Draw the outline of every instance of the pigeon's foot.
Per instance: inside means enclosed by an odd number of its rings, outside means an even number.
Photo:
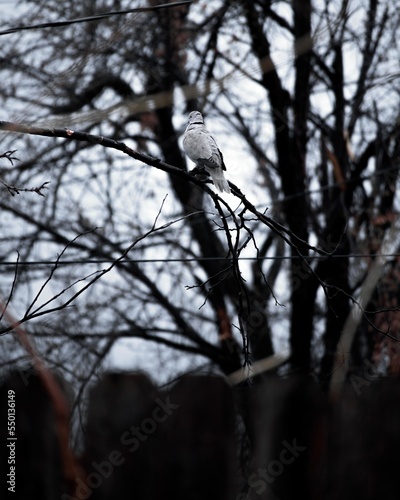
[[[209,177],[209,173],[206,171],[204,167],[195,166],[190,172],[189,170],[189,174],[196,176],[204,176]]]

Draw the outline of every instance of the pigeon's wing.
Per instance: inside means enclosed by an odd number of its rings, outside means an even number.
[[[210,135],[209,136],[209,137],[211,145],[212,155],[211,160],[224,170],[226,170],[226,166],[225,166],[222,153],[219,149],[214,138]]]
[[[209,162],[211,163],[210,167],[219,168],[224,168],[223,158],[214,138],[213,138],[211,134],[208,134],[208,140],[210,145],[211,153],[212,153],[210,158],[208,158]]]
[[[198,131],[199,137],[199,141],[202,145],[201,157],[198,158],[198,160],[202,165],[212,169],[218,168],[222,168],[222,170],[226,170],[222,154],[217,145],[215,140],[211,134],[205,129],[201,131]]]

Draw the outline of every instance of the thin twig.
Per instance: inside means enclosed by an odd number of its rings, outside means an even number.
[[[18,195],[22,192],[34,192],[43,197],[45,197],[41,190],[48,189],[47,184],[51,183],[48,181],[44,182],[41,186],[37,187],[27,188],[23,188],[10,185],[4,181],[0,179],[0,181],[6,188],[12,197],[13,196]]]
[[[13,161],[21,161],[16,157],[12,155],[18,151],[16,150],[9,150],[4,153],[0,154],[0,158],[5,158],[9,160],[12,165],[14,165]]]

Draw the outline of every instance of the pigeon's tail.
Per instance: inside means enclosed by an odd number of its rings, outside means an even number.
[[[210,174],[214,184],[217,188],[218,190],[222,192],[231,193],[231,190],[222,170],[223,169],[217,168],[219,169],[207,169]]]

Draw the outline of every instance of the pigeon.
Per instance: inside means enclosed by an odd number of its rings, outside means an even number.
[[[200,169],[205,169],[210,175],[214,184],[219,191],[229,193],[231,192],[229,185],[225,177],[223,171],[227,169],[224,163],[222,154],[217,145],[215,140],[205,127],[202,114],[198,111],[194,111],[189,114],[187,126],[183,138],[183,147],[186,154],[197,166]]]

